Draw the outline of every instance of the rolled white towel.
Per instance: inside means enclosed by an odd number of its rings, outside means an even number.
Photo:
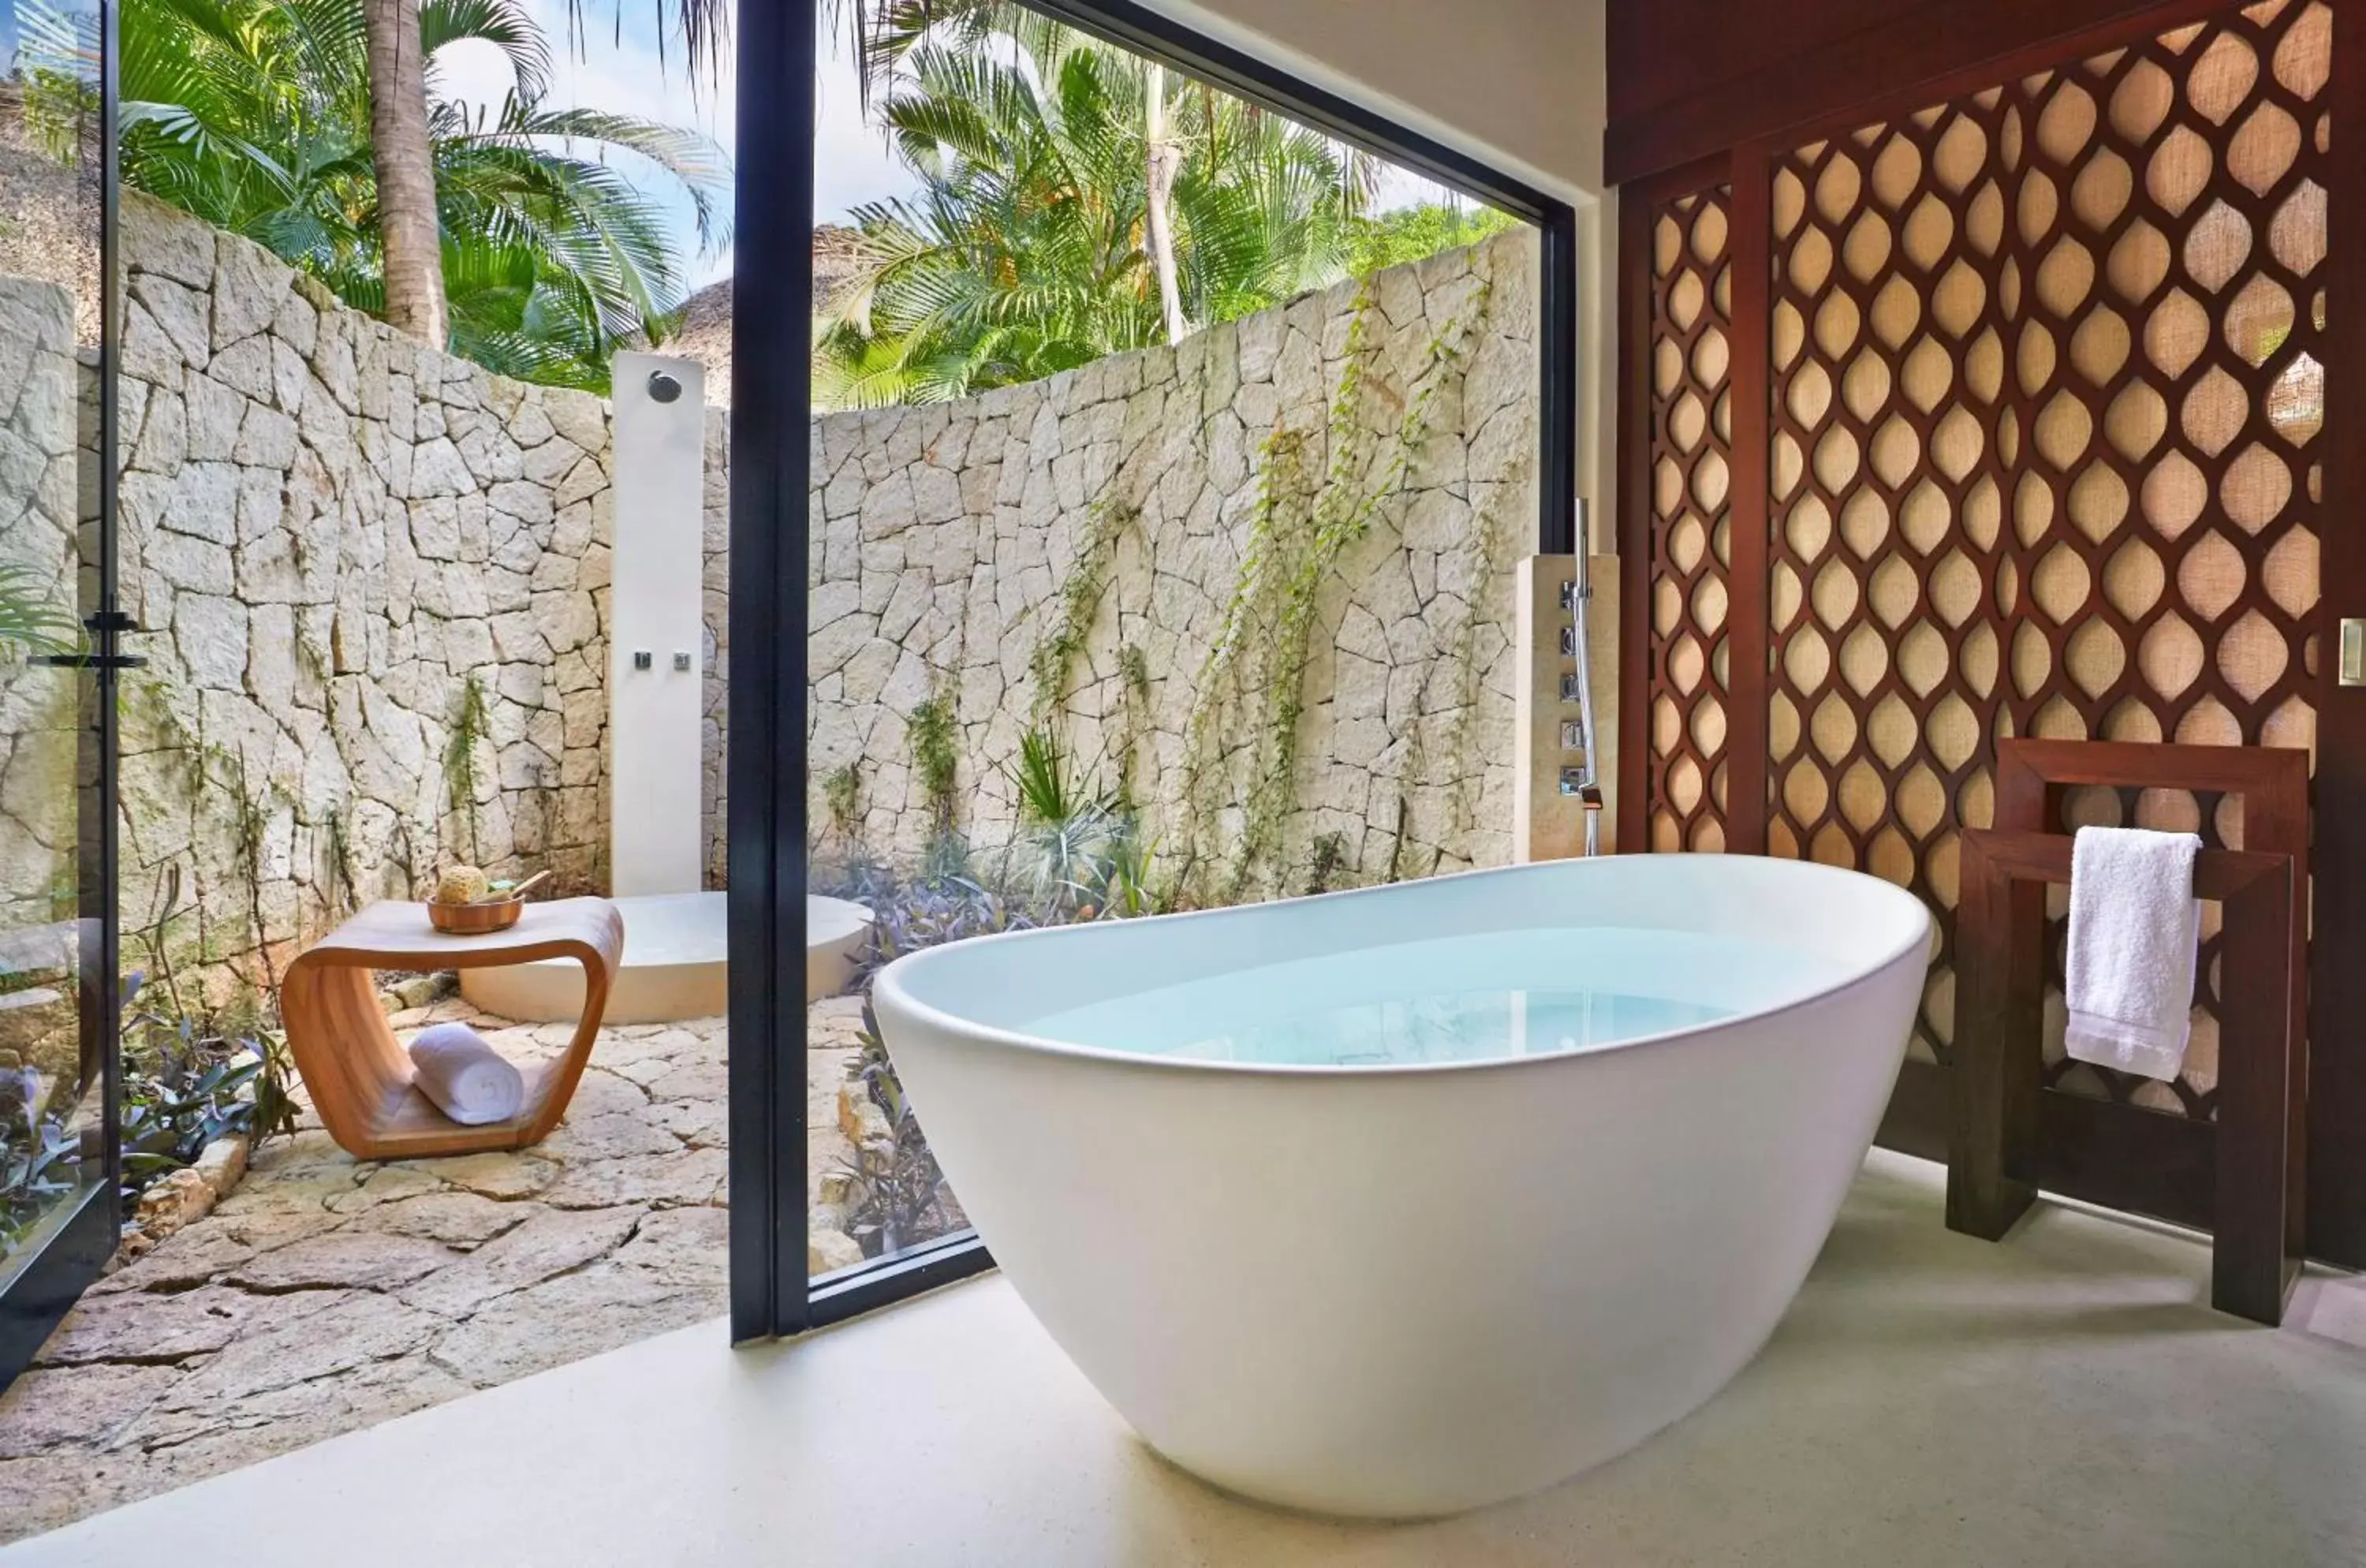
[[[425,1029],[409,1046],[416,1087],[451,1120],[465,1125],[479,1125],[510,1120],[523,1110],[524,1081],[518,1068],[496,1052],[477,1032],[464,1023],[447,1022]]]

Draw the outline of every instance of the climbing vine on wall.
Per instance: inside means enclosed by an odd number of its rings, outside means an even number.
[[[1484,772],[1471,748],[1475,727],[1481,709],[1484,667],[1479,648],[1481,629],[1491,623],[1486,608],[1495,563],[1503,558],[1507,540],[1503,502],[1522,492],[1525,459],[1507,482],[1497,484],[1475,510],[1472,524],[1453,558],[1462,587],[1462,612],[1445,658],[1434,664],[1425,678],[1421,715],[1414,728],[1403,776],[1409,780],[1432,776],[1433,747],[1442,765],[1449,818],[1439,836],[1439,859],[1450,839],[1463,861],[1476,863],[1472,837],[1478,823]]]
[[[478,859],[480,846],[478,801],[480,780],[477,761],[478,747],[490,736],[490,713],[485,689],[480,680],[472,674],[463,682],[442,760],[450,806],[466,826],[468,841],[462,852],[471,863]]]
[[[1380,355],[1369,331],[1375,299],[1369,280],[1353,302],[1337,383],[1322,429],[1311,432],[1280,424],[1261,446],[1247,546],[1215,640],[1200,671],[1186,737],[1181,899],[1186,902],[1236,901],[1258,887],[1277,887],[1286,869],[1284,829],[1296,802],[1300,726],[1319,592],[1346,549],[1368,536],[1381,507],[1403,495],[1417,456],[1432,435],[1433,405],[1442,389],[1459,380],[1488,310],[1489,281],[1481,276],[1462,313],[1446,321],[1414,360],[1404,388],[1391,387],[1374,375]],[[1229,852],[1214,837],[1231,807],[1238,814]],[[1393,428],[1375,404],[1402,400]]]
[[[1066,696],[1075,659],[1083,649],[1108,587],[1120,538],[1139,516],[1139,508],[1116,498],[1113,485],[1088,508],[1085,539],[1056,602],[1053,622],[1029,661],[1034,682],[1031,726],[1040,729],[1051,720]]]
[[[912,766],[927,807],[933,834],[949,833],[955,827],[959,732],[952,702],[949,694],[938,691],[916,705],[907,723]]]

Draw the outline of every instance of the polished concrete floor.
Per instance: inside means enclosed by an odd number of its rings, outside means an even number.
[[[2349,1568],[2366,1562],[2366,1280],[2311,1275],[2283,1330],[2258,1329],[2205,1308],[2207,1251],[2190,1236],[2047,1205],[1998,1247],[1945,1233],[1936,1168],[1876,1153],[1799,1301],[1763,1356],[1711,1404],[1623,1459],[1539,1495],[1457,1519],[1399,1528],[1348,1525],[1281,1515],[1217,1495],[1149,1454],[1052,1346],[999,1278],[969,1283],[797,1344],[731,1354],[719,1324],[684,1330],[261,1463],[0,1551],[0,1568],[162,1562],[231,1551],[243,1564],[790,1565],[838,1568],[1317,1564],[1326,1568],[1947,1565]]]

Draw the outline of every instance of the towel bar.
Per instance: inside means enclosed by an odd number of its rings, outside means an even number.
[[[2304,1256],[2306,1042],[2300,1011],[2305,886],[2305,754],[2262,750],[2007,739],[1999,746],[1997,828],[1967,830],[1961,836],[1957,1026],[1950,1072],[1948,1226],[1991,1240],[2002,1235],[2034,1200],[2044,1165],[2040,1047],[2045,981],[2044,886],[2069,882],[2072,839],[2042,829],[2059,818],[2059,791],[2074,784],[2206,790],[2244,795],[2248,851],[2204,849],[2195,865],[2196,896],[2222,903],[2218,1111],[2212,1141],[2213,1305],[2259,1323],[2278,1324]]]

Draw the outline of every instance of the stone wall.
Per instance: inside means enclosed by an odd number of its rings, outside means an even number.
[[[506,382],[349,310],[259,247],[127,191],[121,230],[128,286],[122,344],[121,593],[152,663],[127,684],[122,774],[124,926],[134,934],[161,917],[175,882],[185,914],[169,931],[176,948],[266,982],[288,944],[360,898],[411,895],[441,861],[549,864],[575,886],[598,886],[603,873],[609,412],[595,396]]]
[[[1166,860],[1237,858],[1261,773],[1296,711],[1288,806],[1247,892],[1286,888],[1320,852],[1343,881],[1504,861],[1510,850],[1511,574],[1534,519],[1534,242],[1514,234],[1145,351],[956,405],[829,416],[813,423],[811,645],[816,839],[917,856],[936,827],[911,761],[911,718],[935,698],[956,720],[956,827],[980,845],[1008,839],[1015,811],[1008,768],[1030,728],[1050,726],[1086,774],[1139,802]],[[260,248],[135,193],[125,193],[120,586],[150,664],[125,682],[122,897],[132,964],[153,960],[145,935],[174,910],[165,943],[218,994],[272,982],[295,945],[367,897],[416,895],[440,862],[555,868],[572,887],[603,886],[611,416],[600,398],[505,381],[354,312]],[[37,400],[0,395],[0,466],[23,458],[62,542],[73,511],[69,301],[48,286],[0,279],[0,394],[42,385],[40,433],[19,429]],[[728,571],[727,420],[709,411],[705,513],[705,840],[710,884],[722,882]],[[1313,563],[1306,657],[1281,671],[1258,564]],[[48,847],[63,823],[10,814],[32,773],[0,765],[0,836]],[[853,817],[833,821],[831,776],[856,785]],[[49,536],[11,524],[12,557]]]
[[[0,575],[9,617],[34,610],[52,623],[51,637],[69,632],[77,608],[79,563],[77,459],[82,401],[74,341],[75,304],[68,291],[52,283],[0,276]],[[69,671],[39,665],[33,646],[10,637],[0,641],[0,967],[42,967],[16,958],[24,934],[75,914],[77,678]]]
[[[1523,231],[1379,275],[1186,339],[960,403],[825,416],[813,428],[811,810],[817,845],[917,856],[939,824],[914,766],[913,715],[941,699],[959,721],[955,825],[976,845],[1007,840],[1015,822],[1009,767],[1030,726],[1048,722],[1082,773],[1141,803],[1171,875],[1189,859],[1239,867],[1259,772],[1290,761],[1274,741],[1293,690],[1300,708],[1289,806],[1242,892],[1291,890],[1321,854],[1341,859],[1338,880],[1414,874],[1509,859],[1514,710],[1512,568],[1535,537],[1535,240]],[[1310,563],[1320,572],[1303,667],[1282,670],[1255,573]],[[1331,525],[1357,531],[1362,535],[1329,559],[1311,537]],[[1251,611],[1226,657],[1211,658],[1236,604]],[[1076,645],[1056,671],[1040,656],[1047,640]]]

